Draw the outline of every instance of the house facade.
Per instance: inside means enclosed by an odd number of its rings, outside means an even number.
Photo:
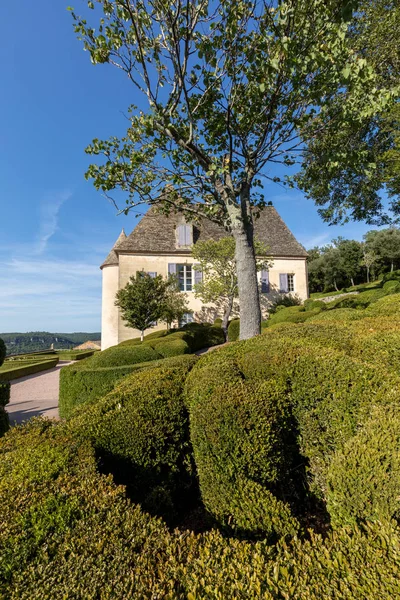
[[[203,304],[201,300],[195,297],[193,287],[203,275],[192,267],[195,263],[191,251],[192,245],[205,240],[218,240],[228,235],[224,229],[211,221],[203,219],[193,224],[186,221],[184,216],[180,214],[163,215],[152,206],[128,237],[123,231],[101,267],[102,273],[102,350],[124,341],[139,336],[140,332],[126,326],[115,303],[116,292],[128,283],[130,277],[140,271],[165,277],[174,273],[178,278],[180,289],[187,294],[189,310],[182,321],[212,321],[223,313],[216,306]],[[267,247],[270,265],[268,270],[263,270],[258,274],[260,286],[261,305],[264,316],[268,313],[268,306],[283,294],[295,294],[304,300],[308,298],[307,266],[306,262],[307,254],[304,248],[298,243],[273,206],[266,206],[255,221],[254,228],[255,237],[262,245]],[[159,322],[153,330],[165,328],[165,324]]]

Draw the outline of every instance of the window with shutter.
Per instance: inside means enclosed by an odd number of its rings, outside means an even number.
[[[193,242],[193,229],[192,225],[189,225],[185,224],[183,225],[178,225],[177,230],[178,236],[178,246],[182,247],[191,246]]]
[[[174,263],[169,263],[168,266],[168,274],[171,275],[176,275],[177,273],[177,265]]]
[[[147,272],[147,273],[151,278],[155,278],[157,275],[157,273],[155,272]]]
[[[191,225],[185,225],[185,245],[189,246],[192,245],[193,241],[193,229]]]
[[[194,265],[195,268],[193,269],[194,271],[194,282],[195,284],[199,284],[202,283],[203,279],[203,274],[201,270],[199,270],[199,265]]]
[[[280,290],[278,290],[282,293],[286,293],[289,291],[288,288],[288,275],[283,273],[281,273],[280,275],[279,273],[279,278]]]
[[[269,293],[269,271],[267,270],[262,270],[261,273],[261,293]]]

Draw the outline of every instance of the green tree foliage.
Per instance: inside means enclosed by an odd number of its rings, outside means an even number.
[[[137,274],[130,277],[130,280],[125,287],[119,290],[116,295],[115,305],[121,309],[122,317],[127,325],[141,331],[141,341],[143,341],[144,331],[153,325],[153,323],[162,317],[167,297],[168,282],[160,275],[153,277],[146,273],[142,272],[138,272]]]
[[[400,260],[400,229],[393,227],[387,229],[370,231],[365,236],[365,243],[368,250],[374,252],[381,260],[381,265],[385,271],[385,267],[390,266],[390,271],[393,271],[395,266]]]
[[[364,242],[362,245],[362,257],[360,263],[360,265],[366,268],[367,278],[367,283],[371,282],[370,281],[370,271],[371,267],[375,264],[378,258],[378,254],[374,250],[369,248]]]
[[[238,296],[238,283],[237,270],[235,256],[235,243],[233,237],[226,237],[217,241],[211,240],[197,242],[193,247],[192,252],[194,258],[198,264],[197,269],[201,271],[203,275],[202,281],[194,286],[195,295],[200,298],[205,303],[214,303],[222,306],[223,311],[222,328],[226,336],[230,317],[233,309],[234,301]],[[258,256],[267,254],[267,249],[262,247],[256,240],[255,247],[256,253]],[[256,263],[258,271],[268,266],[268,260],[258,258]]]
[[[303,188],[327,208],[323,216],[332,221],[337,213],[349,209],[355,218],[377,213],[380,206],[375,197],[365,193],[369,183],[363,149],[354,149],[352,145],[327,143],[318,155],[314,152],[317,140],[329,140],[333,131],[349,131],[361,137],[364,120],[376,114],[391,100],[393,94],[377,88],[375,72],[348,42],[348,32],[355,0],[290,0],[274,1],[240,0],[233,2],[142,0],[88,0],[90,20],[99,22],[95,26],[73,13],[76,31],[94,63],[110,63],[127,74],[140,109],[131,105],[129,109],[129,127],[124,137],[93,141],[86,152],[102,159],[101,163],[91,165],[87,174],[107,195],[117,187],[126,195],[125,212],[141,203],[157,204],[166,212],[177,208],[190,216],[203,216],[222,224],[234,238],[238,277],[238,292],[241,309],[241,338],[248,338],[260,332],[260,311],[253,234],[253,220],[265,202],[262,192],[262,180],[281,181],[267,169],[278,162],[288,169],[296,164],[307,166],[299,180]],[[325,181],[333,180],[333,189],[351,174],[359,183],[351,193],[323,194],[319,186],[322,170]],[[285,182],[291,183],[289,170]]]
[[[389,221],[380,192],[385,184],[391,198],[390,207],[396,217],[400,216],[400,205],[398,199],[400,188],[400,111],[399,103],[389,101],[382,111],[360,114],[355,121],[348,120],[337,127],[337,118],[341,111],[339,103],[329,117],[330,122],[308,147],[310,162],[305,164],[298,179],[303,188],[308,190],[319,206],[326,206],[319,211],[324,218],[336,223],[346,219],[347,215],[356,220],[366,220],[370,223],[381,223]],[[358,56],[358,65],[365,60],[376,72],[375,84],[378,91],[387,88],[397,89],[395,97],[399,96],[400,68],[399,33],[400,29],[400,6],[397,0],[362,0],[358,4],[358,9],[347,33],[349,46],[353,48],[354,56]],[[339,161],[342,147],[344,155],[352,153],[353,163]],[[326,157],[333,154],[339,158],[327,163]]]
[[[161,320],[167,324],[167,328],[169,329],[172,323],[177,320],[179,321],[189,309],[187,302],[187,295],[181,292],[179,289],[178,281],[176,277],[171,275],[168,280],[168,285],[166,289],[166,295],[163,304],[163,310],[161,316]]]

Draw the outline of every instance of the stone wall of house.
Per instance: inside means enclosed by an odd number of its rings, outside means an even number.
[[[119,254],[119,266],[107,266],[103,268],[103,297],[102,320],[102,349],[132,338],[138,337],[140,332],[126,326],[120,317],[118,309],[114,305],[116,291],[125,286],[131,276],[138,271],[153,272],[168,277],[168,263],[184,263],[192,265],[196,261],[189,255],[145,255]],[[269,270],[270,293],[261,295],[262,312],[265,319],[268,313],[268,308],[281,294],[279,289],[280,273],[292,274],[295,288],[292,294],[296,294],[303,300],[308,298],[307,268],[305,258],[275,258],[272,263]],[[195,298],[194,292],[187,292],[189,310],[193,313],[195,320],[212,322],[217,316],[223,316],[221,307],[210,305],[203,305],[200,299]],[[159,323],[151,330],[154,331],[166,328],[164,323]]]
[[[115,305],[115,300],[116,294],[119,288],[119,269],[118,265],[108,265],[103,267],[102,272],[102,313],[101,336],[101,349],[103,350],[111,346],[118,344],[119,310]]]

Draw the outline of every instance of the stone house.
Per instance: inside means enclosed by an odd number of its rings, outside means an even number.
[[[195,298],[192,287],[203,274],[193,268],[194,260],[191,253],[191,246],[199,241],[212,239],[217,240],[228,235],[224,229],[211,221],[203,219],[193,224],[187,222],[182,214],[172,214],[167,217],[151,207],[128,237],[123,230],[101,267],[102,271],[102,350],[125,340],[139,336],[140,332],[125,325],[114,302],[117,291],[126,285],[130,277],[138,271],[144,271],[151,274],[167,276],[173,273],[178,277],[181,290],[187,294],[190,312],[185,315],[184,322],[192,320],[206,320],[211,321],[219,315],[217,307],[208,305],[204,307],[200,299]],[[265,316],[268,311],[268,307],[280,294],[295,294],[304,300],[308,297],[307,266],[306,262],[307,254],[304,248],[298,243],[273,206],[266,206],[254,223],[255,237],[263,245],[268,247],[271,260],[270,268],[259,273],[262,310]],[[154,330],[165,328],[165,324],[160,323],[155,326]]]

